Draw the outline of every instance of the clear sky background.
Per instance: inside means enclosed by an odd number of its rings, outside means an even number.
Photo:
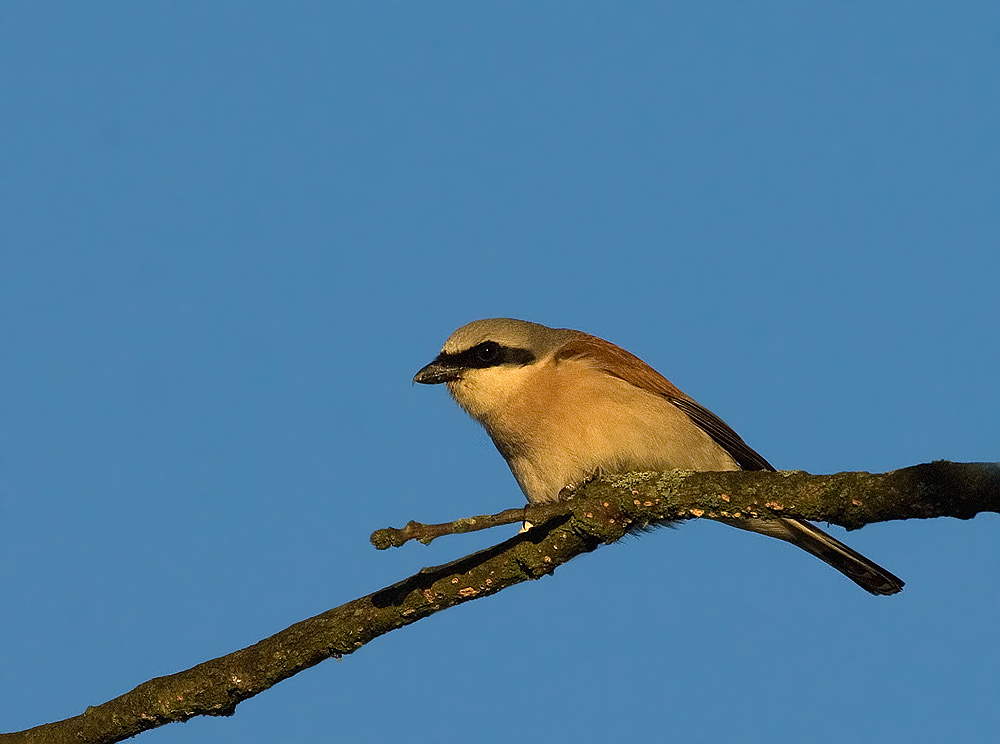
[[[0,583],[0,730],[10,731],[77,714],[144,681],[241,648],[302,619],[510,535],[512,528],[377,553],[367,542],[372,529],[416,519],[438,521],[521,505],[523,497],[489,439],[437,388],[411,387],[411,378],[456,326],[477,318],[508,315],[597,333],[637,353],[726,421],[779,469],[884,471],[935,459],[1000,461],[1000,6],[996,2],[500,3],[4,2],[0,2]],[[908,581],[901,596],[877,599],[792,546],[701,521],[605,547],[546,578],[437,615],[377,640],[341,662],[328,661],[241,705],[232,719],[199,719],[143,734],[141,742],[399,741],[994,742],[1000,727],[1000,518],[873,525],[844,539]]]

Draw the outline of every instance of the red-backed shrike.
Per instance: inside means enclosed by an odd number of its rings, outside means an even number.
[[[483,425],[507,463],[530,504],[555,501],[565,487],[573,488],[601,474],[678,469],[702,471],[775,470],[718,417],[693,400],[639,358],[603,339],[574,330],[554,328],[519,320],[501,318],[475,321],[454,331],[437,357],[417,373],[413,381],[426,384],[446,383],[451,395],[468,414]],[[890,595],[900,591],[905,582],[811,524],[800,519],[725,519],[717,521],[789,542],[813,554],[873,594]]]

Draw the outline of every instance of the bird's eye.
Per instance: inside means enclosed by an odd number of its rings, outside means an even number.
[[[501,348],[498,343],[491,341],[487,341],[480,344],[475,347],[475,354],[478,361],[484,364],[492,364],[499,360]]]

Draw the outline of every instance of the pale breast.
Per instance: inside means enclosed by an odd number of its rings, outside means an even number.
[[[622,379],[570,363],[546,366],[508,399],[503,411],[482,420],[530,502],[554,501],[565,486],[578,484],[598,474],[679,468],[698,470],[729,470],[740,469],[732,457],[665,397],[638,388]]]

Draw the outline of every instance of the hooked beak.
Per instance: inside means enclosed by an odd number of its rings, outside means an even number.
[[[459,379],[460,375],[460,369],[453,366],[447,365],[435,360],[418,371],[413,379],[413,383],[430,384],[438,384],[448,382]]]

